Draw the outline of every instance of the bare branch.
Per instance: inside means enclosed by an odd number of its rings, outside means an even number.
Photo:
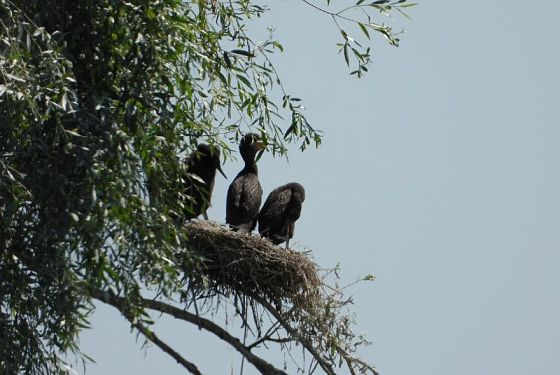
[[[284,344],[295,341],[294,339],[289,337],[281,338],[275,338],[271,336],[267,335],[256,341],[247,347],[252,350],[254,347],[258,347],[259,345],[264,343],[267,342],[272,342],[280,344]]]
[[[129,306],[124,298],[116,296],[112,291],[91,290],[90,293],[92,297],[102,302],[110,305],[118,309],[125,318],[148,339],[173,358],[190,372],[196,375],[203,375],[194,364],[185,359],[168,345],[156,336],[154,332],[150,330],[140,323],[135,322],[128,310]]]
[[[294,339],[290,337],[286,337],[284,338],[279,336],[278,332],[282,325],[277,321],[269,328],[265,334],[261,336],[262,337],[247,347],[249,350],[262,344],[266,342],[273,342],[283,344],[294,341]],[[276,334],[279,337],[272,337]]]
[[[150,330],[146,327],[139,323],[134,323],[129,319],[134,327],[140,331],[145,337],[156,345],[165,352],[175,359],[178,363],[182,365],[193,374],[201,374],[197,367],[192,363],[184,359],[181,355],[168,345],[159,338],[154,332]]]
[[[235,337],[218,325],[211,321],[186,311],[162,302],[146,299],[139,297],[139,305],[146,308],[168,314],[178,319],[183,320],[196,325],[200,328],[204,329],[212,333],[235,348],[240,353],[263,374],[282,375],[288,375],[283,371],[276,368],[266,361],[254,354]],[[97,290],[89,290],[92,297],[106,303],[108,303],[120,309],[119,306],[125,306],[126,302],[125,298],[114,295],[114,293]],[[110,302],[105,301],[108,299]],[[105,297],[107,295],[110,297]]]
[[[330,375],[335,375],[335,372],[331,365],[317,352],[313,346],[294,329],[290,325],[276,309],[267,301],[261,297],[256,295],[251,295],[251,298],[255,299],[259,303],[277,319],[277,320],[290,335],[302,344],[305,348],[315,359],[326,373]]]

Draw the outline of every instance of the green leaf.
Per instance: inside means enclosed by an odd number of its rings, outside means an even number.
[[[6,73],[5,76],[15,81],[25,83],[26,81],[26,80],[22,78],[12,74],[8,73]]]
[[[235,50],[231,50],[230,52],[235,54],[244,56],[249,57],[253,57],[253,54],[248,51],[237,49],[233,49]]]
[[[366,27],[363,23],[358,22],[358,24],[363,33],[365,34],[368,39],[370,39],[370,36],[368,31]]]
[[[273,41],[272,44],[278,49],[282,52],[284,51],[284,49],[282,45],[278,42],[277,41]]]
[[[245,77],[239,74],[236,74],[236,76],[238,79],[240,81],[245,85],[249,87],[250,88],[252,88],[252,86],[249,80]]]

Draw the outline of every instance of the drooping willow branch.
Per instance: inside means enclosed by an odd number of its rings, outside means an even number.
[[[406,17],[408,17],[404,10],[405,9],[415,5],[407,0],[381,0],[364,2],[363,0],[359,0],[354,4],[343,8],[337,11],[328,10],[331,0],[327,0],[327,9],[315,4],[310,0],[302,0],[302,2],[316,10],[331,17],[342,37],[342,43],[337,44],[344,56],[345,62],[349,68],[351,65],[351,55],[358,65],[358,69],[351,71],[350,74],[360,77],[368,71],[367,65],[371,63],[371,56],[370,47],[365,47],[356,39],[350,36],[346,29],[343,27],[342,22],[357,25],[367,40],[371,39],[370,31],[383,35],[389,44],[398,48],[399,44],[398,33],[394,32],[391,26],[372,21],[372,13],[378,11],[388,16],[392,10],[396,10]],[[345,15],[352,12],[359,12],[359,15]]]

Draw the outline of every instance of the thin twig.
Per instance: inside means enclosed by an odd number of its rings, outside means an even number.
[[[263,343],[268,342],[272,342],[280,344],[284,344],[295,341],[294,339],[289,337],[283,338],[275,338],[271,336],[265,336],[248,346],[249,349],[252,349],[258,346]]]

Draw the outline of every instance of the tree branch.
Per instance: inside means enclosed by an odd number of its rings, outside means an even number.
[[[109,291],[93,290],[89,290],[92,297],[102,302],[110,305],[118,309],[125,318],[148,339],[173,358],[190,372],[196,375],[203,375],[194,364],[184,359],[181,355],[160,339],[150,330],[140,323],[134,323],[133,319],[128,311],[129,306],[124,298],[116,296],[113,292]]]
[[[146,327],[138,323],[134,323],[129,319],[132,324],[132,326],[139,330],[145,337],[156,345],[161,349],[172,357],[179,363],[185,367],[192,373],[197,375],[201,374],[197,367],[192,363],[184,359],[181,355],[168,345],[159,338],[154,332],[150,330]]]
[[[334,370],[331,365],[324,360],[324,359],[307,340],[302,337],[296,330],[291,327],[277,310],[267,301],[261,297],[257,295],[252,294],[250,296],[263,306],[265,309],[271,313],[289,334],[302,344],[305,348],[315,359],[319,364],[324,371],[329,375],[336,375]]]
[[[268,342],[273,342],[283,344],[294,341],[294,338],[290,337],[286,337],[284,338],[279,336],[278,338],[273,337],[274,334],[278,334],[278,330],[281,328],[281,324],[277,321],[272,325],[262,337],[246,347],[250,350],[257,347],[261,344]]]
[[[168,314],[178,319],[183,320],[196,325],[200,328],[204,329],[212,333],[235,348],[239,352],[263,374],[280,375],[288,375],[283,371],[276,368],[271,364],[254,354],[235,337],[214,322],[168,304],[158,301],[150,300],[139,297],[139,301],[140,306],[153,310]],[[90,290],[91,297],[110,304],[121,310],[118,306],[122,305],[126,307],[126,302],[125,298],[117,296],[114,293],[97,290]],[[110,302],[106,302],[105,295],[109,295]]]
[[[324,360],[322,356],[318,353],[309,341],[304,338],[295,330],[286,321],[282,316],[269,302],[257,295],[250,295],[254,299],[272,314],[288,333],[303,345],[310,354],[316,359],[318,363],[325,372],[330,375],[336,375],[331,365]],[[371,371],[372,374],[379,375],[378,371],[368,364],[358,358],[352,356],[342,349],[339,352],[343,359],[344,359],[351,374],[355,374],[353,363],[357,363],[363,369]]]
[[[283,338],[276,338],[269,336],[264,336],[247,347],[248,349],[252,349],[266,342],[272,342],[280,344],[284,344],[289,343],[295,341],[295,339],[289,337]]]

